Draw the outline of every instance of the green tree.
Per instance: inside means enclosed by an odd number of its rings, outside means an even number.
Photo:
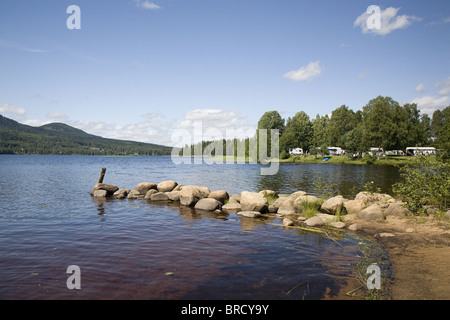
[[[278,134],[278,139],[284,131],[285,127],[285,121],[280,115],[277,111],[266,111],[263,115],[258,122],[258,129],[256,134],[258,143],[257,145],[258,149],[258,158],[259,156],[259,148],[260,130],[267,130],[267,155],[271,157],[271,145],[272,141],[271,136],[271,130],[275,129],[279,131]]]
[[[301,148],[305,151],[309,150],[311,143],[313,132],[312,125],[309,117],[304,111],[300,111],[295,114],[293,118],[288,118],[285,129],[284,133],[280,139],[280,149],[286,151],[290,148]]]
[[[399,149],[398,132],[399,109],[400,107],[398,103],[389,97],[378,96],[377,98],[370,100],[368,104],[363,107],[363,118],[362,129],[363,145],[367,147],[380,147],[387,150]]]
[[[328,115],[321,116],[317,114],[315,119],[311,120],[312,128],[312,134],[310,151],[314,151],[316,153],[323,153],[323,147],[327,147],[328,143],[327,127],[329,123],[329,119]]]

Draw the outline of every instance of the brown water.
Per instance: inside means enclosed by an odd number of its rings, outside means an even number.
[[[267,189],[268,183],[279,192],[289,192],[301,189],[291,180],[281,183],[288,176],[294,178],[313,172],[297,166],[280,166],[279,181],[274,177],[260,177],[257,165],[232,165],[175,167],[167,157],[132,157],[128,158],[76,156],[0,156],[0,299],[256,299],[322,299],[326,293],[332,297],[353,275],[352,265],[356,264],[360,240],[344,233],[337,243],[323,234],[292,228],[282,228],[278,218],[252,219],[232,214],[207,213],[176,205],[150,203],[145,200],[120,200],[98,201],[90,197],[89,192],[97,179],[100,168],[107,167],[105,182],[129,188],[143,181],[175,180],[183,184],[207,185],[211,190],[225,189],[232,193],[247,190]],[[66,270],[69,265],[80,266],[81,289],[69,290],[66,284],[67,276]],[[351,179],[365,174],[359,172],[352,174]],[[335,178],[337,168],[328,173]],[[329,169],[323,165],[316,173]]]

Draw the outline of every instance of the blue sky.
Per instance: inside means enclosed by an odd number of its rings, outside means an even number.
[[[382,1],[344,0],[340,1],[260,0],[51,0],[35,1],[1,0],[0,8],[0,114],[29,125],[40,125],[50,122],[63,122],[100,136],[172,145],[171,135],[175,129],[192,129],[195,120],[202,121],[203,128],[236,129],[254,129],[259,119],[266,111],[277,110],[284,118],[291,117],[298,111],[304,111],[312,117],[327,114],[344,104],[357,111],[378,95],[389,96],[401,103],[416,102],[423,113],[429,114],[450,104],[450,2],[446,0],[416,1]],[[380,8],[380,28],[367,30],[367,19],[374,16],[365,12],[371,4]],[[69,29],[66,23],[73,13],[66,12],[70,4],[80,7],[80,29]]]

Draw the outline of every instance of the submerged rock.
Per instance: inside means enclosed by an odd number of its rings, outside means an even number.
[[[260,212],[256,211],[240,211],[236,213],[238,214],[238,215],[246,217],[253,218],[261,217],[263,215]]]

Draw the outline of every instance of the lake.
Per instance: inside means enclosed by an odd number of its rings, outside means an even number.
[[[274,300],[319,299],[338,297],[341,289],[354,279],[352,266],[358,262],[360,238],[344,232],[337,240],[320,233],[293,228],[282,228],[280,218],[251,219],[231,214],[199,213],[192,208],[171,204],[155,204],[143,199],[129,200],[96,200],[88,194],[97,181],[101,168],[107,168],[104,182],[131,189],[141,182],[160,182],[164,180],[174,180],[181,184],[203,185],[213,190],[225,189],[230,193],[271,189],[283,194],[301,190],[315,195],[314,183],[319,177],[337,193],[351,197],[368,181],[385,192],[390,192],[390,187],[398,178],[398,169],[391,167],[380,167],[322,164],[309,164],[281,165],[275,176],[261,176],[258,164],[216,164],[174,165],[169,157],[122,157],[31,155],[0,155],[0,299],[211,299],[269,299]],[[81,289],[69,290],[66,284],[69,275],[66,271],[69,265],[77,265],[80,269]]]

